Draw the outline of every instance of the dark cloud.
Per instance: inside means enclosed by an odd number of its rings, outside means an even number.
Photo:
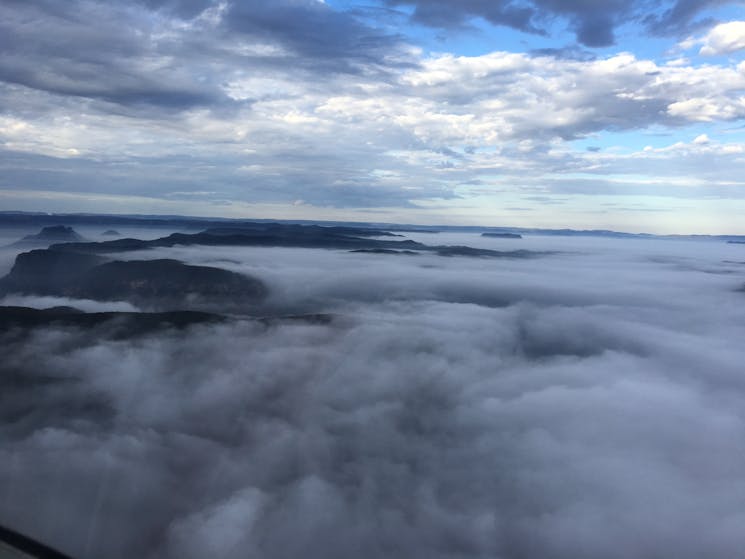
[[[652,5],[644,0],[618,0],[599,2],[588,0],[532,0],[519,4],[509,0],[470,0],[462,2],[451,2],[447,0],[385,0],[387,4],[394,6],[412,6],[414,10],[412,17],[414,21],[434,27],[451,28],[467,24],[470,19],[480,17],[495,25],[503,25],[530,33],[547,34],[548,25],[554,17],[562,18],[576,35],[578,43],[588,47],[604,47],[616,44],[615,29],[628,21],[642,19],[646,22],[649,30],[657,34],[667,34],[678,35],[689,32],[696,17],[705,10],[734,2],[731,0],[685,0],[669,1]]]
[[[612,45],[616,42],[613,31],[614,26],[612,20],[603,16],[594,18],[581,20],[577,26],[576,33],[578,42],[589,47],[602,47]]]
[[[560,48],[550,48],[534,49],[530,51],[530,54],[537,56],[549,56],[561,59],[584,61],[591,61],[596,59],[596,56],[590,51],[576,45],[570,45]]]
[[[745,545],[739,520],[745,491],[745,432],[742,334],[740,276],[706,273],[725,270],[737,247],[702,243],[524,237],[531,248],[563,249],[564,253],[533,261],[494,261],[423,256],[408,258],[290,249],[173,248],[158,251],[196,263],[229,256],[235,271],[250,271],[271,284],[276,309],[322,308],[339,314],[332,324],[239,322],[124,340],[107,340],[105,333],[50,328],[26,338],[3,336],[0,369],[0,521],[39,537],[82,559],[97,557],[189,558],[206,557],[414,558],[541,557],[557,559],[665,557],[730,559]],[[455,236],[442,241],[489,246],[512,241]]]
[[[496,25],[505,25],[525,31],[542,34],[542,30],[535,26],[532,21],[536,14],[534,8],[513,6],[508,2],[465,2],[454,10],[451,8],[452,4],[446,1],[436,0],[420,2],[394,1],[388,3],[393,5],[410,4],[416,4],[412,20],[422,23],[446,28],[465,24],[470,16],[479,16]]]
[[[65,5],[63,10],[58,3],[33,2],[16,5],[5,4],[0,9],[0,33],[4,55],[0,64],[0,81],[63,96],[81,97],[127,106],[155,106],[163,110],[180,109],[216,103],[225,97],[214,84],[201,83],[183,61],[166,57],[165,45],[152,40],[153,24],[143,12],[117,5],[81,1]]]
[[[224,15],[224,25],[233,32],[277,42],[287,47],[295,54],[303,58],[329,59],[340,65],[345,59],[379,62],[399,39],[374,29],[360,22],[348,13],[336,11],[318,0],[283,0],[279,2],[262,0],[257,2],[233,2]]]
[[[738,2],[734,0],[677,0],[667,9],[659,15],[651,15],[644,18],[649,30],[657,35],[665,35],[682,36],[702,27],[713,24],[716,20],[709,18],[697,19],[700,14],[706,10]]]
[[[30,2],[9,2],[0,7],[0,45],[4,54],[0,66],[0,81],[56,94],[98,100],[127,107],[156,107],[163,111],[204,107],[217,108],[231,102],[221,86],[242,64],[257,68],[269,66],[280,72],[330,73],[358,72],[358,63],[380,63],[397,49],[400,39],[362,24],[351,15],[333,10],[320,2],[287,0],[280,2],[232,2],[222,7],[207,1],[147,0],[126,5],[116,2],[78,0],[63,4],[39,0]],[[282,56],[268,55],[267,49],[285,50]],[[256,53],[244,52],[246,45],[259,48]],[[225,74],[219,71],[231,65],[232,69]]]
[[[205,11],[205,10],[218,4],[217,0],[134,0],[138,3],[151,9],[162,11],[168,13],[174,14],[184,19],[192,19]]]
[[[445,28],[464,24],[473,17],[480,17],[495,25],[503,25],[531,33],[547,34],[545,23],[550,17],[558,16],[568,19],[570,27],[576,32],[578,42],[589,47],[608,46],[615,42],[614,29],[624,15],[631,11],[633,2],[626,0],[618,0],[600,3],[581,0],[536,0],[517,6],[510,0],[491,1],[473,0],[455,3],[444,0],[386,0],[390,5],[413,5],[415,9],[413,15],[413,19],[423,24]]]
[[[405,5],[414,7],[412,18],[415,22],[442,28],[451,28],[465,25],[471,17],[481,17],[496,25],[504,25],[525,31],[536,33],[544,32],[533,24],[536,13],[534,6],[511,6],[509,2],[500,1],[494,2],[481,2],[477,0],[471,0],[454,4],[445,0],[385,0],[386,4],[393,6],[401,6]]]

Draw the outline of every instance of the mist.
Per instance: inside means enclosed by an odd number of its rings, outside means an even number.
[[[173,247],[116,255],[122,258],[169,258],[246,273],[265,282],[270,294],[254,314],[277,319],[263,321],[220,307],[233,320],[126,339],[79,328],[41,327],[24,336],[10,330],[0,337],[0,521],[80,558],[378,558],[733,558],[745,548],[745,375],[745,247],[712,241],[580,238],[527,236],[519,241],[442,233],[435,242],[507,250],[524,247],[544,254],[529,259],[360,254],[332,250],[252,247]],[[21,296],[2,302],[42,308],[63,304],[87,310],[135,310],[129,303]],[[308,322],[288,318],[306,313],[330,313],[330,322]],[[431,235],[409,238],[433,243]]]

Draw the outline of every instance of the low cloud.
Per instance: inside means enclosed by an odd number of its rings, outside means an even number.
[[[428,557],[636,558],[661,556],[731,558],[744,546],[741,503],[745,495],[745,430],[741,304],[745,271],[741,246],[683,241],[575,239],[527,236],[519,241],[438,234],[444,243],[554,250],[562,252],[534,260],[389,256],[300,249],[157,249],[150,257],[167,256],[249,272],[271,285],[274,312],[328,311],[337,317],[329,324],[239,321],[125,340],[72,329],[41,329],[28,338],[4,335],[0,399],[0,521],[54,544],[81,559],[97,557]]]
[[[44,309],[54,307],[69,307],[76,308],[85,312],[137,312],[141,310],[130,303],[124,301],[102,302],[86,299],[74,299],[63,297],[20,295],[8,295],[0,299],[0,306],[19,306],[40,309]]]

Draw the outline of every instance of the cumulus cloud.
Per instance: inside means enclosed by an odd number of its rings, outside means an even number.
[[[745,431],[741,304],[744,275],[740,246],[676,241],[637,241],[525,237],[526,247],[563,251],[535,261],[382,256],[303,250],[173,248],[168,253],[194,263],[226,258],[225,264],[273,282],[276,309],[333,311],[338,317],[330,324],[240,321],[122,341],[78,330],[45,329],[23,339],[14,334],[3,337],[0,444],[0,520],[81,557],[382,557],[546,557],[550,558],[733,557],[745,544],[741,530]],[[509,241],[469,237],[467,243],[493,247]]]
[[[729,54],[739,50],[745,49],[745,21],[733,21],[725,23],[719,24],[709,31],[703,38],[696,42],[701,43],[700,54],[708,56]]]
[[[742,86],[745,76],[739,67],[718,67],[686,68],[661,66],[649,60],[640,60],[628,52],[598,60],[578,61],[529,56],[514,53],[496,52],[474,57],[439,56],[424,61],[421,69],[408,72],[401,80],[425,98],[446,102],[451,108],[450,122],[442,115],[446,131],[462,129],[459,140],[467,142],[469,136],[493,141],[498,139],[574,138],[590,132],[606,129],[635,129],[653,123],[672,125],[699,118],[701,113],[675,111],[671,107],[701,99],[711,100],[715,107],[734,107],[728,110],[720,109],[713,117],[729,119],[741,114],[740,99],[733,94]],[[413,119],[426,131],[427,119]]]
[[[481,174],[497,173],[520,182],[550,173],[575,172],[556,165],[555,152],[567,153],[559,144],[607,130],[634,131],[654,125],[671,127],[741,118],[745,111],[740,92],[745,83],[742,67],[714,66],[693,67],[661,65],[626,53],[595,60],[574,60],[501,52],[469,57],[442,55],[422,59],[417,67],[396,69],[385,81],[362,78],[353,83],[331,77],[319,85],[277,73],[265,84],[266,74],[235,76],[225,84],[225,95],[241,106],[226,116],[211,110],[192,110],[167,120],[92,112],[72,118],[59,114],[33,118],[17,115],[0,119],[0,132],[11,155],[3,160],[1,185],[9,189],[21,184],[37,190],[84,191],[173,199],[169,193],[195,193],[199,200],[223,204],[230,201],[291,204],[300,198],[311,205],[343,207],[410,206],[420,200],[458,197],[456,186]],[[594,160],[583,153],[573,153],[570,159],[589,168]],[[22,108],[31,98],[12,97]],[[188,157],[190,174],[179,173]],[[729,169],[739,174],[740,164],[735,161]]]

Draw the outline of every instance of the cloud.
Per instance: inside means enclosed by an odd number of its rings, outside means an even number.
[[[50,2],[5,3],[1,12],[4,57],[0,67],[0,81],[58,95],[86,98],[146,110],[153,107],[166,111],[213,104],[221,100],[220,91],[211,84],[200,82],[190,71],[196,68],[181,66],[168,51],[173,48],[173,21],[148,17],[148,12],[119,5],[82,0],[63,10]],[[185,52],[192,45],[183,45]],[[142,36],[147,36],[152,40],[144,41]]]
[[[469,180],[510,186],[513,192],[546,179],[560,180],[591,168],[598,160],[570,142],[596,135],[639,132],[656,126],[674,131],[695,124],[737,120],[745,115],[741,92],[745,82],[743,68],[729,61],[699,67],[685,60],[664,64],[625,53],[596,57],[577,47],[537,50],[532,53],[492,52],[477,56],[424,53],[370,15],[335,9],[321,2],[227,3],[159,1],[126,4],[80,0],[67,10],[51,2],[9,2],[0,6],[0,35],[6,55],[0,62],[0,157],[0,187],[39,200],[60,192],[49,204],[67,208],[58,196],[89,195],[94,202],[107,196],[117,200],[117,208],[164,208],[164,212],[202,213],[219,206],[235,214],[253,206],[255,214],[315,217],[338,208],[412,211],[439,200],[459,201]],[[599,34],[603,28],[575,2],[545,2],[523,8],[589,23]],[[480,3],[432,3],[426,5],[454,22],[488,6]],[[625,2],[604,3],[609,19],[637,9]],[[742,162],[733,157],[719,172],[724,175],[741,173]],[[712,165],[695,170],[691,180],[700,180]],[[651,170],[660,178],[671,172],[666,167]],[[301,211],[289,209],[296,200],[306,201]],[[593,144],[609,148],[600,136]],[[514,200],[501,207],[521,207]],[[536,15],[534,26],[547,23]]]
[[[141,310],[126,301],[105,302],[83,299],[73,299],[61,297],[18,295],[8,295],[0,299],[0,306],[18,306],[42,309],[53,307],[64,306],[76,308],[85,312],[137,312]]]
[[[526,237],[526,246],[564,251],[544,259],[504,261],[426,256],[404,258],[297,249],[171,249],[169,254],[196,263],[229,255],[234,270],[249,270],[273,285],[276,309],[321,309],[338,313],[332,324],[236,322],[124,341],[77,330],[45,329],[26,339],[5,335],[3,344],[0,439],[0,520],[82,557],[298,557],[479,557],[620,558],[659,556],[730,558],[742,548],[741,511],[745,424],[743,413],[741,294],[743,271],[739,246],[709,243]],[[507,241],[457,236],[442,241],[493,246]]]
[[[606,47],[616,43],[615,29],[629,21],[640,20],[646,22],[647,29],[656,34],[668,34],[679,35],[710,20],[695,20],[701,13],[716,7],[732,3],[732,0],[681,0],[659,3],[658,10],[650,12],[650,4],[637,0],[617,0],[600,3],[577,0],[532,0],[517,5],[509,1],[470,0],[456,3],[445,0],[386,0],[387,4],[394,6],[410,6],[414,8],[411,18],[418,23],[447,29],[465,25],[473,18],[482,18],[494,25],[500,25],[535,34],[546,35],[552,19],[557,17],[565,22],[570,30],[574,32],[578,43],[588,47]]]
[[[653,34],[680,36],[712,24],[715,20],[711,17],[705,17],[701,19],[697,19],[699,15],[713,9],[730,4],[737,4],[737,0],[676,0],[675,2],[666,4],[662,13],[656,15],[652,14],[643,18],[649,29]]]
[[[2,7],[0,28],[5,55],[0,66],[0,81],[58,95],[79,97],[116,105],[138,113],[180,111],[201,107],[230,109],[231,100],[220,86],[222,82],[241,75],[239,68],[246,65],[273,68],[277,71],[313,74],[317,72],[357,73],[356,62],[377,63],[396,53],[400,40],[359,23],[353,16],[337,12],[317,0],[270,2],[207,2],[147,1],[128,4],[87,0],[77,0],[63,10],[48,1],[12,2]]]
[[[106,108],[72,114],[83,107],[69,97],[56,110],[49,93],[6,90],[9,101],[18,107],[18,113],[0,118],[0,135],[5,143],[2,185],[6,188],[71,191],[169,199],[168,193],[213,193],[199,197],[207,203],[291,203],[301,198],[310,207],[412,207],[421,200],[458,198],[457,185],[487,174],[515,177],[519,183],[536,180],[549,173],[573,172],[594,165],[593,154],[571,153],[570,141],[608,130],[633,132],[650,126],[681,127],[694,123],[734,120],[745,114],[740,94],[745,78],[739,66],[667,66],[625,53],[601,59],[576,60],[502,52],[469,57],[441,55],[420,59],[418,66],[394,68],[384,82],[376,76],[353,81],[331,76],[322,83],[311,82],[305,74],[294,77],[260,68],[251,76],[237,76],[223,84],[224,92],[236,105],[227,115],[214,108],[194,108],[166,118],[140,114],[113,114]],[[741,165],[733,160],[730,168],[735,174]],[[666,174],[666,168],[657,168],[655,174]],[[188,175],[179,171],[189,165]]]
[[[505,25],[525,31],[536,33],[542,32],[539,28],[535,27],[531,20],[535,17],[535,9],[532,5],[524,6],[512,6],[507,2],[466,2],[458,5],[454,5],[438,0],[422,0],[418,1],[400,0],[387,0],[386,3],[392,6],[408,5],[415,7],[411,18],[420,23],[446,28],[450,28],[464,25],[469,18],[479,16],[496,25]]]
[[[156,11],[166,12],[175,14],[186,21],[202,14],[208,9],[217,7],[221,4],[213,0],[135,0],[139,3]]]
[[[381,58],[393,53],[393,49],[400,38],[389,35],[359,22],[353,15],[335,10],[318,0],[284,0],[280,2],[262,0],[258,2],[234,2],[228,5],[223,20],[224,25],[234,33],[251,37],[257,37],[284,45],[301,58],[312,58],[332,60],[334,64],[326,67],[328,71],[337,71],[345,59],[372,62],[379,62]]]
[[[582,177],[565,178],[548,176],[533,184],[544,186],[555,193],[580,193],[584,195],[651,196],[667,198],[720,198],[737,200],[743,184],[740,176],[732,171],[738,166],[745,151],[745,144],[738,142],[719,142],[702,133],[688,142],[677,142],[659,147],[647,146],[643,149],[623,152],[602,151],[585,153],[581,158],[575,158],[574,154],[558,152],[551,158],[555,166],[581,173]]]
[[[616,0],[602,5],[571,0],[558,1],[552,0],[535,0],[518,6],[508,1],[490,2],[478,0],[454,4],[443,0],[387,0],[390,5],[408,5],[414,7],[412,19],[417,22],[432,26],[448,28],[466,24],[472,18],[480,17],[492,24],[508,26],[525,32],[544,35],[548,33],[544,27],[546,20],[557,16],[568,20],[570,28],[574,31],[578,42],[588,47],[599,47],[611,45],[615,42],[614,29],[624,15],[633,11],[634,2]]]
[[[695,42],[701,43],[700,54],[710,56],[729,54],[739,50],[745,49],[745,21],[733,21],[717,25],[713,28],[701,39]]]

